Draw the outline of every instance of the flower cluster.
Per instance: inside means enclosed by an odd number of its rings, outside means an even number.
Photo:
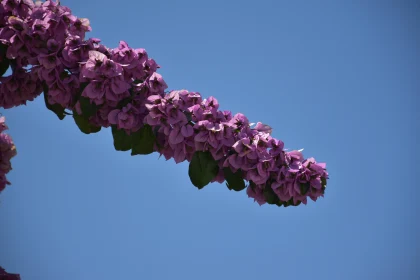
[[[5,280],[19,280],[21,279],[19,274],[13,274],[7,273],[1,266],[0,269],[0,279]]]
[[[260,204],[268,203],[286,206],[307,203],[307,198],[314,200],[323,195],[328,175],[324,163],[318,163],[312,158],[304,159],[300,151],[285,151],[283,142],[271,136],[272,128],[261,123],[251,124],[243,114],[232,115],[231,111],[221,111],[217,100],[213,96],[204,100],[199,93],[180,90],[165,92],[167,86],[161,75],[156,72],[159,67],[155,61],[149,57],[144,49],[134,49],[122,40],[118,47],[112,49],[100,44],[100,40],[95,38],[85,39],[86,32],[91,30],[88,20],[72,15],[70,9],[52,1],[2,0],[0,6],[0,43],[4,51],[0,51],[0,63],[5,60],[9,61],[13,74],[0,80],[0,106],[6,108],[20,105],[44,92],[47,105],[56,110],[71,110],[76,120],[84,119],[82,124],[98,128],[111,126],[129,135],[133,135],[145,127],[150,127],[154,135],[154,149],[168,160],[173,158],[177,164],[186,160],[191,162],[196,152],[209,152],[219,169],[212,182],[224,182],[227,168],[248,182],[247,194]]]
[[[146,123],[154,128],[159,134],[159,140],[158,151],[168,159],[173,158],[178,163],[186,160],[191,161],[192,155],[197,151],[209,151],[218,164],[220,172],[213,180],[221,183],[225,180],[223,168],[228,167],[234,172],[241,172],[243,179],[250,182],[246,193],[261,205],[267,202],[295,205],[302,203],[307,204],[307,196],[315,201],[318,197],[323,195],[328,174],[323,163],[317,163],[314,158],[304,159],[300,151],[285,152],[283,142],[271,136],[272,128],[261,123],[250,124],[248,119],[242,114],[232,115],[230,111],[220,111],[218,101],[213,97],[204,100],[198,93],[181,90],[179,91],[172,91],[165,95],[152,95],[147,99],[148,103],[146,106],[149,112],[145,119]],[[267,193],[273,193],[277,196],[277,200],[267,201]]]
[[[31,101],[41,93],[42,89],[40,81],[35,77],[34,79],[34,73],[30,72],[23,68],[19,68],[14,71],[12,75],[5,77],[0,78],[0,105],[6,109],[16,106],[26,104],[27,101]]]
[[[80,95],[89,99],[90,103],[101,106],[96,115],[91,117],[93,122],[105,127],[115,123],[115,118],[108,118],[109,113],[124,99],[137,94],[136,90],[163,91],[166,87],[159,85],[159,75],[154,72],[159,67],[153,59],[149,59],[144,49],[132,49],[125,42],[121,42],[118,48],[110,49],[100,44],[100,40],[95,38],[85,39],[85,33],[91,30],[89,20],[73,16],[70,9],[52,1],[40,2],[13,0],[2,0],[0,7],[0,41],[7,49],[3,56],[10,61],[13,71],[12,75],[1,80],[0,90],[0,107],[9,108],[23,104],[39,95],[43,89],[43,84],[48,90],[47,100],[51,104],[59,104],[64,108],[72,110],[76,108],[79,113],[81,109],[78,101],[81,89],[85,88]],[[131,116],[144,114],[139,106],[129,106],[120,109]],[[132,122],[130,129],[138,129],[139,124]],[[139,104],[139,99],[132,103]],[[120,118],[125,118],[123,113]]]
[[[15,146],[11,138],[8,134],[3,133],[3,131],[9,129],[5,123],[5,116],[0,117],[0,192],[5,189],[6,185],[10,185],[10,182],[6,179],[6,175],[12,168],[10,160],[17,154]]]

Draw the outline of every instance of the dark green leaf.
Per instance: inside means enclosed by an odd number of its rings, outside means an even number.
[[[310,183],[306,182],[308,183],[300,183],[300,194],[302,195],[306,195],[306,194],[310,188]]]
[[[156,126],[154,126],[153,131],[154,135],[157,135],[159,131],[159,129],[162,127],[158,125]]]
[[[268,204],[277,204],[279,200],[278,196],[275,193],[269,185],[267,184],[264,189],[263,192],[264,197]]]
[[[0,77],[2,77],[8,69],[9,67],[9,59],[8,59],[5,57],[4,56],[2,60],[2,57],[0,57]]]
[[[324,188],[327,184],[327,181],[325,177],[321,177],[321,183]]]
[[[291,199],[290,200],[283,203],[284,208],[285,207],[294,206],[293,203],[293,198]]]
[[[83,97],[81,96],[79,99],[80,104],[81,108],[82,114],[85,118],[88,118],[95,115],[98,109],[98,107],[95,103],[91,103],[89,98]]]
[[[284,205],[284,202],[279,199],[277,203],[275,204],[280,207]]]
[[[117,104],[117,108],[121,109],[131,102],[132,101],[132,97],[128,97],[123,99]]]
[[[295,206],[297,206],[301,204],[301,201],[297,201],[296,205],[293,200],[293,199],[292,197],[289,201],[285,202],[282,203],[284,203],[284,207]]]
[[[2,77],[9,67],[10,66],[10,62],[8,58],[6,56],[8,46],[1,43],[0,44],[0,77]]]
[[[76,111],[73,111],[73,117],[75,121],[81,132],[87,134],[99,132],[101,129],[101,127],[94,126],[89,123],[88,119],[80,115],[78,115]]]
[[[0,58],[5,57],[6,55],[8,46],[4,44],[0,43]]]
[[[79,92],[80,96],[82,94],[84,90],[87,86],[89,83],[90,82],[82,82],[84,83],[80,83]]]
[[[192,113],[191,113],[188,111],[184,111],[184,113],[186,117],[188,122],[191,122],[192,120]]]
[[[75,106],[77,102],[78,102],[80,98],[82,93],[89,83],[88,82],[84,82],[79,84],[81,85],[80,86],[78,91],[74,97],[73,102],[73,104],[71,105]]]
[[[195,186],[199,189],[201,189],[205,186],[210,183],[211,180],[215,178],[218,173],[219,169],[217,162],[213,158],[210,152],[206,151],[207,152],[196,151],[193,156],[189,166],[189,175],[190,179],[194,186]]]
[[[225,167],[223,170],[224,172],[224,176],[227,182],[227,184],[226,184],[229,190],[240,191],[241,191],[246,188],[245,182],[244,181],[242,177],[242,172],[240,169],[236,172],[234,173],[229,167]]]
[[[65,108],[63,107],[59,104],[50,104],[48,100],[48,88],[44,83],[43,88],[43,92],[45,104],[48,109],[55,113],[60,120],[63,120],[65,117]]]
[[[132,139],[131,136],[126,133],[125,130],[119,129],[116,128],[116,126],[112,126],[112,131],[114,143],[114,146],[117,151],[127,151],[131,149],[131,143]]]
[[[155,136],[155,143],[157,147],[157,150],[160,151],[163,147],[159,142],[157,139],[157,136],[159,132],[159,129],[162,127],[158,125],[156,127],[155,125],[153,129],[153,133]]]
[[[68,77],[71,76],[70,72],[67,70],[63,70],[65,71],[61,72],[59,76],[61,80],[63,80]]]
[[[152,130],[152,127],[146,124],[141,129],[136,132],[132,134],[132,150],[131,155],[144,154],[149,154],[154,152],[155,135],[154,134]]]

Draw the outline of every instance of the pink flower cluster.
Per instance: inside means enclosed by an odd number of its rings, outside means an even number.
[[[6,179],[6,175],[12,168],[10,160],[17,154],[16,149],[11,137],[7,134],[3,133],[3,131],[9,129],[5,123],[5,118],[3,115],[0,119],[0,192],[5,189],[6,185],[10,185],[10,182]]]
[[[218,101],[213,97],[204,100],[198,93],[181,90],[162,95],[153,95],[148,97],[146,106],[149,112],[144,121],[158,132],[158,150],[167,159],[174,158],[176,164],[185,160],[191,161],[193,154],[197,151],[209,151],[219,166],[219,173],[213,180],[221,183],[225,181],[223,168],[228,167],[234,172],[241,171],[243,179],[250,182],[247,190],[248,196],[252,197],[261,205],[269,201],[267,197],[272,193],[276,194],[278,200],[287,206],[286,202],[296,205],[302,202],[306,204],[308,197],[315,201],[318,197],[323,195],[328,174],[323,163],[318,163],[312,158],[305,160],[300,151],[285,152],[283,142],[271,136],[272,128],[259,122],[255,126],[242,114],[232,115],[230,111],[220,111]]]
[[[251,124],[243,114],[232,115],[231,111],[220,111],[218,101],[213,97],[204,100],[199,93],[185,90],[165,92],[167,86],[161,75],[156,72],[159,67],[154,60],[149,58],[145,50],[131,48],[123,41],[114,49],[107,48],[96,38],[85,39],[85,33],[91,30],[88,20],[72,15],[70,9],[52,1],[34,3],[29,0],[2,0],[0,7],[0,43],[7,48],[0,60],[8,59],[13,72],[10,77],[0,78],[0,106],[6,108],[21,105],[39,95],[44,90],[47,103],[71,110],[74,114],[85,117],[89,125],[100,127],[112,127],[125,131],[128,136],[147,125],[151,127],[156,139],[153,148],[167,159],[173,158],[176,163],[192,160],[194,153],[202,151],[210,152],[219,167],[219,172],[213,180],[222,183],[225,179],[224,169],[228,168],[248,182],[247,194],[260,204],[268,203],[286,206],[307,203],[307,198],[314,200],[323,195],[328,177],[325,164],[316,162],[313,158],[304,159],[300,151],[285,151],[283,142],[271,136],[272,128],[261,123]]]
[[[13,274],[7,273],[1,266],[0,269],[0,279],[5,280],[19,280],[21,279],[19,274]]]

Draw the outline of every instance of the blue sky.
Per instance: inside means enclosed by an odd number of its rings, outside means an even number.
[[[114,279],[324,279],[418,279],[420,275],[420,232],[415,175],[419,168],[417,138],[420,116],[418,110],[420,85],[419,26],[420,5],[414,1],[190,1],[103,1],[62,0],[77,16],[90,18],[93,29],[89,36],[101,38],[108,47],[117,47],[119,40],[125,40],[133,47],[143,47],[162,66],[160,72],[171,89],[186,89],[217,97],[222,108],[246,114],[251,121],[270,124],[274,128],[273,135],[291,149],[305,148],[304,155],[327,163],[330,176],[325,198],[294,208],[282,208],[254,203],[245,193],[230,192],[223,184],[212,184],[199,191],[189,182],[187,162],[177,165],[154,154],[142,157],[114,151],[110,129],[89,135],[80,133],[70,117],[60,122],[54,114],[46,109],[41,98],[24,106],[1,112],[5,115],[18,150],[9,179],[12,183],[0,196],[0,264],[10,272],[20,273],[23,280]]]

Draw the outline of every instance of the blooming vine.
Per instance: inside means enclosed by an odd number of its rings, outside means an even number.
[[[61,119],[71,115],[79,129],[86,134],[99,132],[102,128],[111,127],[116,151],[130,151],[134,155],[157,152],[168,160],[173,158],[176,163],[189,161],[189,175],[192,182],[199,190],[211,182],[227,183],[229,189],[239,191],[245,189],[248,195],[261,205],[265,203],[281,206],[296,206],[302,203],[306,204],[308,197],[315,201],[324,194],[328,176],[325,164],[316,162],[314,158],[305,159],[300,151],[286,151],[282,141],[271,136],[272,128],[261,123],[251,124],[245,115],[219,110],[219,103],[213,96],[205,99],[198,93],[181,90],[165,92],[167,86],[162,76],[156,72],[159,66],[142,48],[134,49],[122,40],[117,48],[109,48],[101,44],[99,39],[84,37],[90,29],[89,20],[75,17],[69,8],[52,1],[2,0],[0,7],[0,71],[2,76],[10,66],[12,75],[0,78],[0,107],[7,108],[22,105],[44,92],[45,105]],[[10,150],[1,153],[2,161],[8,162],[15,152],[13,143],[2,140]],[[11,169],[0,169],[5,174]]]

